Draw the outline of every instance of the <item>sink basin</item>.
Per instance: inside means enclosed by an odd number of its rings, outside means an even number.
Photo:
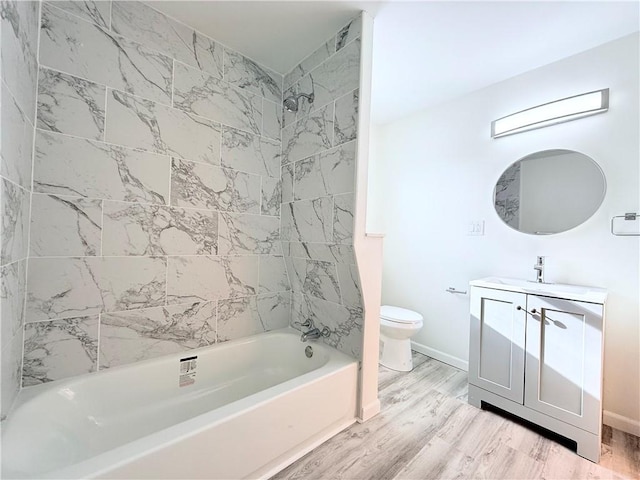
[[[607,290],[597,287],[575,285],[554,283],[539,283],[522,279],[499,277],[488,277],[471,281],[469,285],[531,294],[595,303],[604,303],[607,296]]]

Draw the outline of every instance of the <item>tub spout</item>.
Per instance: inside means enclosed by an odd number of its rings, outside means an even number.
[[[304,342],[308,340],[313,340],[317,339],[321,337],[325,337],[325,338],[329,337],[331,333],[328,327],[325,326],[322,331],[315,327],[306,332],[301,333],[301,341]]]

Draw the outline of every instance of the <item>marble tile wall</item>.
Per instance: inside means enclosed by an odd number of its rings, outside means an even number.
[[[0,56],[1,60],[0,101],[1,112],[0,143],[0,208],[2,215],[0,232],[0,419],[6,416],[20,388],[25,312],[25,301],[29,230],[29,217],[32,177],[32,158],[36,106],[38,64],[37,59],[38,22],[40,7],[39,2],[3,0],[0,4]]]
[[[503,221],[515,229],[519,229],[520,225],[520,193],[521,167],[520,163],[513,163],[503,174],[497,182],[495,194],[495,207],[498,214]]]
[[[355,194],[356,150],[357,132],[361,18],[356,18],[284,76],[284,97],[297,92],[314,93],[315,99],[312,104],[302,100],[297,114],[283,112],[282,120],[281,189],[281,234],[285,264],[292,288],[292,322],[301,322],[310,317],[319,328],[328,327],[332,333],[325,342],[356,358],[361,358],[363,315],[359,276],[353,248],[353,222]]]
[[[6,272],[7,279],[25,274],[28,280],[10,288],[26,290],[23,387],[109,368],[287,326],[291,317],[291,295],[281,239],[282,89],[283,77],[187,26],[170,19],[144,3],[121,1],[43,2],[42,9],[37,115],[30,120],[37,126],[33,151],[33,184],[29,262]],[[349,134],[348,98],[328,131],[334,137],[333,124],[341,127],[340,139]],[[329,175],[331,158],[350,155],[348,150],[319,157],[313,175]],[[17,239],[3,245],[3,252],[15,252]],[[341,185],[332,194],[353,191]],[[24,214],[18,208],[12,219]]]

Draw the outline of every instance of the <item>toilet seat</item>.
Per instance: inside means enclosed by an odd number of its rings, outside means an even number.
[[[422,315],[414,311],[398,307],[385,305],[380,308],[380,318],[389,322],[401,324],[417,324],[423,321]]]

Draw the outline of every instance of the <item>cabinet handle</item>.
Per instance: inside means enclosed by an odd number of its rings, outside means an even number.
[[[538,313],[536,309],[535,308],[530,312],[529,312],[521,307],[522,306],[518,306],[515,308],[519,311],[523,310],[526,313],[530,315],[535,317],[535,313],[536,315]]]

